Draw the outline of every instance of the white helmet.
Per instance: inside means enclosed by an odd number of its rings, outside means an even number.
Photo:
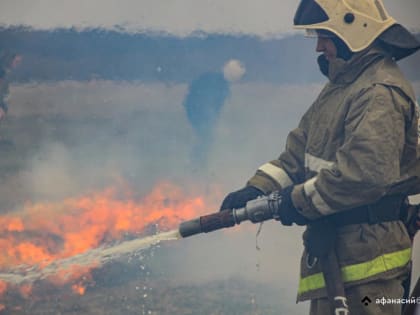
[[[353,52],[361,51],[369,46],[387,30],[392,28],[394,33],[396,28],[391,26],[398,26],[398,32],[410,33],[406,29],[396,23],[395,19],[388,14],[381,0],[302,0],[296,12],[294,20],[294,27],[298,29],[313,30],[326,30],[331,32],[341,39],[348,47]],[[408,34],[412,36],[413,41],[411,49],[418,48],[419,44],[411,34]],[[400,46],[398,42],[387,44],[394,44],[399,48]]]

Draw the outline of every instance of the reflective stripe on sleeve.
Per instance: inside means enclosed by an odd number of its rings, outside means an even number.
[[[308,153],[305,153],[305,167],[312,171],[319,173],[321,169],[332,169],[334,162],[328,161],[312,155]]]
[[[324,200],[318,192],[314,184],[317,178],[318,177],[313,177],[304,183],[304,191],[307,197],[311,199],[312,203],[320,213],[324,215],[328,215],[333,213],[335,212]]]
[[[258,170],[262,171],[275,181],[283,188],[284,188],[293,184],[293,182],[285,171],[281,168],[274,165],[270,163],[267,163],[261,166],[260,166]]]
[[[396,268],[403,267],[410,262],[411,256],[411,247],[403,250],[385,254],[377,257],[372,260],[362,263],[342,267],[341,269],[343,280],[344,282],[348,282],[362,280]],[[317,273],[300,279],[299,285],[298,294],[303,294],[313,290],[320,289],[325,287],[325,281],[322,273]]]

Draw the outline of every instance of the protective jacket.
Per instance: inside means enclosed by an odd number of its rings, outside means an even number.
[[[399,69],[395,61],[379,48],[372,47],[353,55],[348,61],[337,58],[330,63],[328,75],[329,81],[313,104],[304,115],[299,124],[288,136],[285,150],[279,158],[261,166],[247,184],[254,186],[266,193],[293,185],[292,199],[295,206],[302,215],[309,219],[316,219],[376,202],[386,195],[389,186],[405,175],[408,165],[418,157],[418,110],[412,88]],[[402,276],[408,272],[411,258],[411,242],[403,223],[398,221],[376,224],[361,223],[337,228],[336,250],[345,286],[357,285],[378,279],[387,279]],[[307,267],[307,252],[305,248],[301,262],[301,277],[299,285],[298,300],[312,299],[326,296],[325,283],[319,264]]]

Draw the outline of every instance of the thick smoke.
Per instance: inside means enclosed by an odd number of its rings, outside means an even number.
[[[12,86],[9,100],[10,110],[8,120],[1,127],[2,135],[14,143],[16,152],[13,156],[20,170],[3,178],[2,199],[39,200],[64,198],[113,184],[123,177],[140,195],[147,193],[155,183],[168,179],[183,187],[194,187],[195,191],[206,194],[206,199],[210,200],[208,212],[216,211],[222,197],[228,192],[242,187],[258,166],[276,157],[283,149],[287,132],[297,124],[300,117],[320,90],[322,85],[288,86],[253,83],[235,84],[231,86],[231,96],[220,112],[219,120],[214,129],[214,142],[208,153],[207,175],[204,179],[200,173],[192,172],[190,164],[186,162],[195,143],[194,132],[186,117],[182,100],[188,89],[185,85],[144,84],[137,82],[92,81],[87,83],[67,81],[50,84],[32,84]],[[296,307],[294,301],[298,280],[298,263],[302,249],[301,228],[287,228],[271,221],[265,224],[258,240],[259,250],[255,249],[257,226],[245,222],[234,229],[207,234],[164,245],[156,251],[159,271],[181,283],[205,283],[212,280],[242,277],[271,286],[279,295],[282,306],[291,308],[298,314],[305,312],[306,305]],[[16,160],[17,154],[25,158]]]
[[[0,190],[0,203],[18,207],[25,202],[70,197],[114,184],[121,179],[129,183],[139,195],[145,195],[157,182],[169,180],[185,188],[192,187],[209,199],[208,212],[216,211],[224,195],[243,186],[260,165],[278,156],[283,149],[287,133],[298,124],[299,119],[322,88],[321,84],[305,85],[284,85],[262,82],[248,82],[226,83],[229,89],[210,127],[212,142],[207,151],[206,173],[195,172],[188,161],[198,139],[199,126],[194,128],[185,111],[185,97],[191,89],[185,84],[175,84],[93,80],[89,81],[62,81],[51,83],[16,84],[11,86],[9,101],[10,112],[7,119],[0,127],[1,136],[14,144],[11,152],[3,152],[1,169],[8,171],[3,174]],[[306,305],[296,307],[294,301],[298,280],[298,263],[302,249],[301,228],[287,228],[271,222],[264,225],[258,243],[260,250],[255,249],[257,226],[245,223],[234,229],[212,233],[164,245],[156,251],[156,269],[181,283],[201,283],[217,279],[229,279],[233,277],[242,277],[274,287],[273,291],[279,295],[276,301],[300,314],[306,311]],[[415,272],[418,276],[419,250],[414,252]],[[418,94],[420,85],[416,83],[415,88]],[[13,210],[8,206],[1,209]]]
[[[304,87],[241,83],[231,85],[231,95],[220,112],[218,123],[213,126],[213,144],[208,153],[207,173],[193,172],[187,161],[195,143],[194,131],[186,117],[182,99],[189,88],[185,85],[143,84],[139,82],[91,81],[87,83],[72,81],[63,82],[14,85],[10,89],[10,111],[8,119],[1,127],[2,136],[13,142],[16,151],[9,154],[16,169],[5,178],[1,193],[1,201],[13,199],[15,208],[28,201],[58,200],[116,184],[121,179],[128,182],[133,190],[143,196],[157,183],[163,180],[169,180],[185,188],[192,187],[191,193],[203,193],[208,201],[208,213],[216,211],[223,195],[242,186],[259,165],[277,156],[282,149],[287,131],[294,127],[308,103],[320,89],[319,84]],[[244,224],[237,228],[164,245],[157,253],[162,272],[181,283],[197,283],[233,277],[243,277],[282,289],[285,304],[294,308],[299,256],[302,249],[299,228],[285,229],[277,224],[265,224],[258,241],[261,250],[257,251],[255,245],[256,225]],[[283,102],[285,92],[292,96],[288,105]]]

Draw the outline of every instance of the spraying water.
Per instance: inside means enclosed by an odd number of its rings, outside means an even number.
[[[6,272],[0,273],[0,279],[9,283],[17,285],[24,283],[32,283],[37,280],[42,280],[54,275],[67,273],[69,277],[73,266],[84,267],[94,266],[97,267],[128,254],[132,254],[148,248],[163,241],[180,239],[181,237],[178,229],[166,232],[162,232],[154,235],[122,242],[111,246],[105,246],[90,250],[78,255],[55,261],[42,269],[36,266],[27,266],[21,265]]]

